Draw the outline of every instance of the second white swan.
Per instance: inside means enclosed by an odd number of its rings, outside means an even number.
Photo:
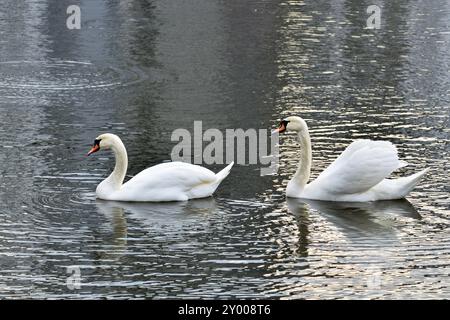
[[[396,148],[393,144],[387,141],[357,140],[350,144],[338,158],[313,181],[309,183],[312,158],[312,153],[310,137],[306,122],[301,117],[292,116],[282,120],[276,132],[280,133],[289,130],[297,132],[301,148],[300,164],[294,176],[287,185],[286,194],[289,197],[331,201],[364,202],[382,200],[390,200],[404,198],[417,184],[428,169],[423,170],[412,175],[395,179],[385,179],[395,170],[405,166],[407,162],[399,161]]]
[[[228,175],[234,163],[232,162],[217,174],[201,166],[180,162],[171,162],[159,164],[144,170],[125,183],[123,184],[127,169],[128,163],[127,153],[124,144],[117,135],[107,133],[99,136],[95,139],[94,144],[88,154],[89,155],[102,149],[111,149],[114,153],[116,162],[113,172],[103,181],[97,186],[96,193],[97,198],[106,200],[123,201],[155,202],[174,201],[183,201],[191,199],[208,197],[212,195],[220,184]]]

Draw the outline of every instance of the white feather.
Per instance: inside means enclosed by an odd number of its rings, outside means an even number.
[[[320,189],[326,192],[334,194],[349,194],[360,193],[366,191],[382,181],[400,166],[395,146],[391,143],[386,141],[356,140],[346,148],[344,152],[307,187],[312,190]]]
[[[114,151],[116,160],[116,166],[111,175],[99,184],[96,190],[97,197],[104,200],[127,201],[150,202],[177,201],[184,201],[189,199],[209,197],[213,194],[218,186],[229,173],[233,164],[231,163],[217,174],[206,168],[196,165],[180,162],[172,162],[159,164],[144,170],[122,185],[127,168],[127,156],[125,148],[122,142],[118,136],[111,134],[102,134],[97,139],[100,143],[100,149],[106,148],[110,148]]]
[[[299,117],[292,116],[287,118],[282,122],[287,123],[285,130],[297,131],[299,140],[302,146],[302,153],[299,167],[293,178],[289,181],[286,191],[287,197],[303,198],[307,199],[333,201],[362,202],[370,201],[399,199],[404,197],[413,189],[428,170],[428,168],[410,176],[397,179],[387,179],[394,170],[406,166],[406,162],[399,160],[396,148],[393,144],[387,141],[357,140],[350,144],[340,156],[312,182],[308,183],[311,165],[311,143],[308,128],[305,121]]]

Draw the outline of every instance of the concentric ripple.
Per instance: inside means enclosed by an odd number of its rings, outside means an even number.
[[[137,68],[120,68],[113,66],[107,66],[103,67],[89,62],[77,61],[51,60],[49,61],[12,61],[0,62],[0,90],[22,90],[45,91],[75,90],[98,89],[104,89],[134,84],[146,79],[145,73]]]

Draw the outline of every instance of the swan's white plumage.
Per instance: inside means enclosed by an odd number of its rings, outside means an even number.
[[[150,202],[177,201],[184,201],[189,199],[210,197],[213,194],[218,186],[228,175],[233,165],[233,162],[216,174],[210,170],[200,166],[181,162],[171,162],[159,164],[144,170],[136,175],[127,182],[122,184],[126,173],[128,161],[125,147],[118,136],[111,134],[104,134],[97,137],[96,141],[100,141],[98,150],[103,149],[112,149],[115,155],[116,161],[116,165],[114,170],[109,177],[104,180],[97,186],[96,193],[97,197],[104,200],[127,201]]]
[[[279,131],[292,130],[297,132],[302,148],[301,161],[298,169],[293,178],[289,181],[285,194],[290,197],[330,201],[363,202],[370,201],[399,199],[404,197],[413,189],[429,169],[425,169],[413,175],[396,179],[387,179],[394,170],[406,166],[406,162],[399,160],[396,147],[392,143],[385,141],[357,140],[350,144],[338,158],[313,181],[308,183],[311,165],[311,143],[308,128],[305,121],[299,117],[292,116],[284,119],[280,125]]]
[[[128,201],[182,201],[190,199],[207,197],[212,195],[220,183],[228,174],[232,164],[227,168],[226,175],[222,177],[217,175],[212,171],[200,166],[181,162],[169,162],[156,165],[146,169],[139,173],[124,184],[118,192],[111,195],[115,200]]]
[[[307,187],[312,191],[315,189],[320,189],[332,194],[352,194],[364,192],[368,190],[390,175],[391,173],[402,165],[398,158],[396,147],[391,143],[386,141],[356,140],[348,146],[342,154],[312,182]]]

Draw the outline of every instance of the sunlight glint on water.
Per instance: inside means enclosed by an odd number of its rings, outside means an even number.
[[[382,1],[385,22],[378,31],[364,29],[366,17],[359,1],[251,1],[196,1],[189,5],[175,5],[165,1],[134,1],[128,5],[82,1],[88,21],[75,37],[64,27],[64,1],[51,6],[45,1],[18,6],[7,0],[0,13],[0,41],[9,45],[0,47],[0,112],[2,147],[0,154],[0,298],[189,298],[196,297],[247,298],[450,298],[450,255],[448,182],[449,160],[449,21],[450,7],[446,0],[414,4],[409,1]],[[101,132],[114,132],[122,137],[129,153],[129,178],[146,167],[170,159],[172,130],[180,128],[192,129],[194,120],[202,120],[205,128],[273,128],[281,117],[296,114],[308,121],[313,145],[313,179],[353,140],[359,138],[391,140],[409,165],[394,175],[407,175],[429,166],[432,172],[406,200],[374,204],[336,204],[285,200],[284,187],[296,169],[299,149],[293,135],[282,136],[279,175],[259,177],[259,166],[236,166],[218,190],[214,198],[171,204],[128,204],[95,200],[95,188],[114,166],[110,152],[85,157],[94,138]],[[66,284],[68,266],[80,266],[82,289],[70,290]],[[217,172],[223,165],[208,166]]]

